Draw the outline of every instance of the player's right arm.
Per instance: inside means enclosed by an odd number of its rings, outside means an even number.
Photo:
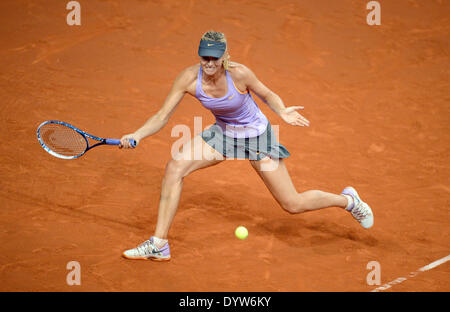
[[[129,139],[133,139],[136,141],[136,145],[143,139],[156,133],[165,126],[178,105],[181,101],[191,85],[195,82],[196,78],[195,67],[189,67],[181,72],[174,81],[173,85],[162,106],[157,113],[152,116],[137,130],[134,133],[125,135],[121,139],[120,147],[130,148]]]

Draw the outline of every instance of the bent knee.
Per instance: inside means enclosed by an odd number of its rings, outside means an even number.
[[[296,214],[304,212],[308,210],[306,206],[300,196],[297,195],[280,202],[281,207],[288,212],[292,214]]]
[[[172,159],[167,163],[165,171],[165,178],[182,179],[188,175],[188,171],[189,165],[188,161],[182,160],[176,160]]]

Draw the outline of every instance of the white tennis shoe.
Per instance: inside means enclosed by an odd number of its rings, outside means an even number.
[[[353,204],[346,210],[350,212],[355,219],[361,224],[361,226],[367,229],[373,226],[374,220],[373,214],[371,209],[369,205],[361,200],[356,190],[352,187],[348,186],[343,190],[341,194],[351,196],[353,199]]]
[[[154,242],[154,238],[152,236],[150,239],[142,243],[135,248],[124,251],[122,255],[126,258],[135,260],[140,259],[144,260],[165,261],[169,261],[171,257],[170,254],[170,250],[168,242],[161,248],[158,248]]]

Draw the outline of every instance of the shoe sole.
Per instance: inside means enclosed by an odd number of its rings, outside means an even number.
[[[160,262],[170,261],[171,260],[170,256],[169,258],[164,258],[148,257],[131,257],[127,256],[124,254],[122,254],[123,257],[127,259],[134,260],[148,260]]]

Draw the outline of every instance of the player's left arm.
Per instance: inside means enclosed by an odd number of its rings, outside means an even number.
[[[292,125],[301,126],[309,126],[309,121],[297,112],[298,109],[303,109],[303,106],[294,106],[286,107],[280,97],[261,82],[251,70],[242,64],[237,70],[239,76],[245,84],[249,90],[253,92],[265,103],[278,115],[286,122]]]

